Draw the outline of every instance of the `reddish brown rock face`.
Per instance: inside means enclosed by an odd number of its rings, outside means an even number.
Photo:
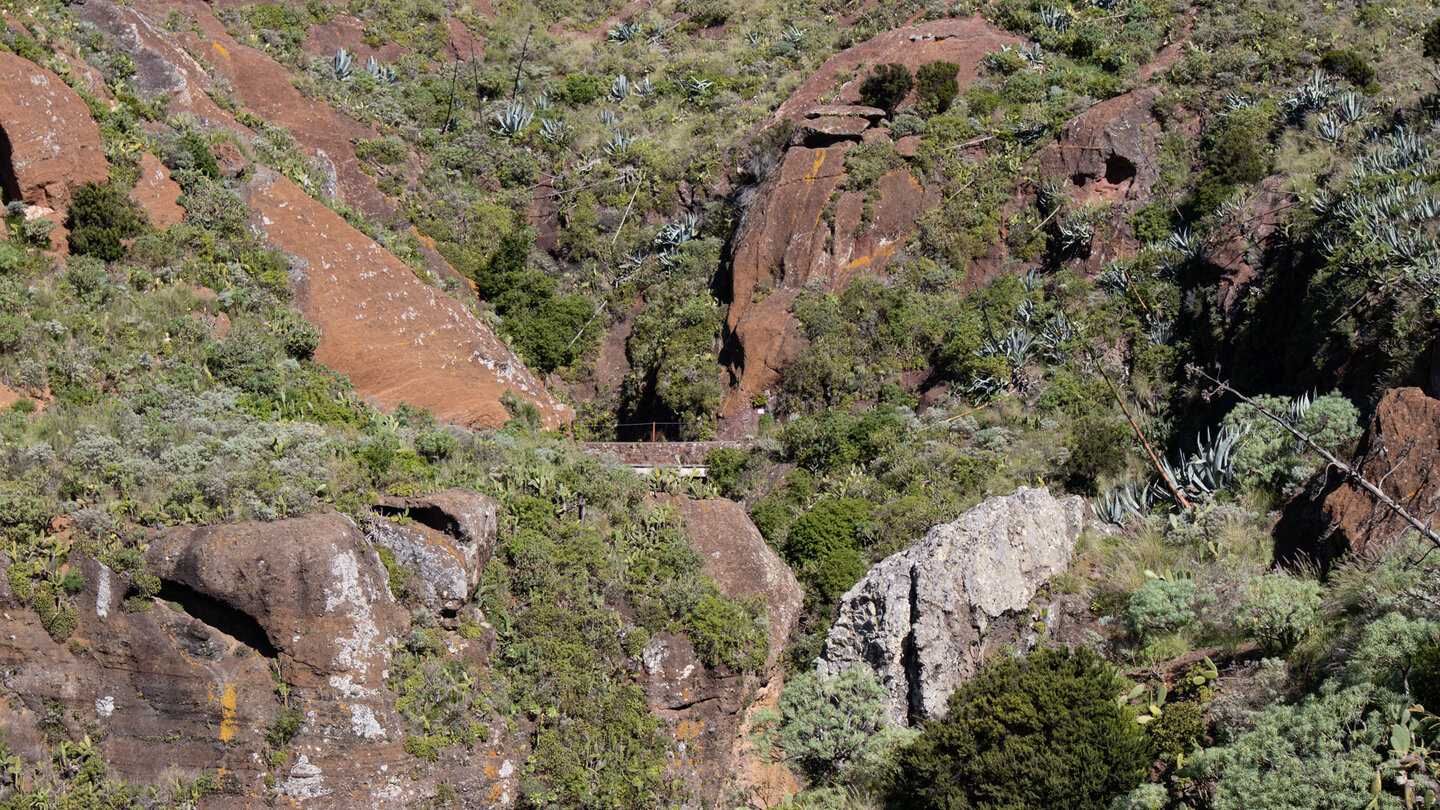
[[[806,284],[832,291],[842,290],[856,275],[882,272],[895,252],[909,239],[922,215],[940,204],[939,190],[925,187],[906,169],[893,170],[879,181],[877,192],[843,191],[846,153],[857,144],[891,140],[880,122],[884,111],[858,105],[864,65],[896,62],[913,70],[930,61],[944,60],[959,64],[958,80],[962,88],[975,79],[983,55],[1017,39],[978,19],[949,19],[890,31],[832,57],[778,109],[773,120],[793,123],[792,144],[743,218],[734,253],[731,302],[726,323],[739,348],[739,360],[731,373],[737,382],[722,404],[721,416],[732,419],[748,408],[752,399],[776,385],[784,368],[805,350],[792,311],[793,299]],[[917,141],[905,139],[900,156],[913,158]],[[855,78],[834,90],[841,72],[857,73]]]
[[[1378,482],[1383,491],[1421,521],[1428,522],[1440,514],[1440,400],[1429,397],[1420,388],[1402,388],[1389,390],[1378,404],[1351,466],[1372,483]],[[1331,470],[1322,472],[1286,509],[1275,530],[1277,559],[1292,562],[1307,558],[1326,562],[1346,552],[1363,553],[1392,544],[1413,529],[1408,522],[1380,503],[1365,490]]]
[[[1158,179],[1157,144],[1160,128],[1152,113],[1153,104],[1162,93],[1160,88],[1151,87],[1107,100],[1093,106],[1064,125],[1057,142],[1047,147],[1042,157],[1042,170],[1045,175],[1067,179],[1072,193],[1080,201],[1095,199],[1148,201],[1151,188]]]
[[[139,177],[130,195],[147,214],[150,222],[157,227],[165,228],[183,221],[185,211],[177,202],[183,190],[171,179],[169,170],[153,155],[146,153],[141,156],[139,167]]]
[[[574,413],[552,397],[502,341],[459,302],[418,279],[413,270],[286,179],[269,170],[257,168],[241,194],[252,209],[253,224],[274,247],[293,256],[301,268],[296,303],[323,334],[315,359],[348,377],[362,397],[372,398],[388,409],[402,401],[431,410],[442,421],[473,427],[501,427],[510,417],[499,399],[508,389],[536,404],[550,428],[569,421]]]
[[[110,172],[103,152],[99,132],[82,99],[55,74],[14,54],[0,52],[0,195],[6,201],[21,200],[32,205],[55,210],[57,222],[62,219],[73,189],[87,182],[105,182]]]

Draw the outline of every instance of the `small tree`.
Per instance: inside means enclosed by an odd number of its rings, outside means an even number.
[[[1151,744],[1130,708],[1115,699],[1127,689],[1117,670],[1086,649],[1044,648],[1025,658],[992,657],[976,678],[958,688],[949,700],[950,719],[925,725],[919,740],[899,750],[886,783],[886,806],[894,809],[967,808],[974,810],[1000,810],[1004,808],[1066,808],[1070,810],[1105,810],[1113,798],[1139,786],[1154,755]]]
[[[101,185],[91,182],[74,189],[64,226],[69,230],[68,244],[72,254],[93,256],[103,261],[116,261],[124,257],[123,239],[139,235],[144,227],[140,211],[128,198],[124,191],[113,185]]]
[[[889,115],[893,115],[895,109],[911,91],[915,82],[909,70],[903,64],[891,63],[876,67],[874,74],[865,80],[860,87],[861,100],[864,104],[882,109]]]
[[[942,60],[938,60],[921,66],[916,72],[917,95],[923,109],[932,114],[943,113],[949,108],[958,94],[959,88],[957,79],[959,68],[957,64]]]

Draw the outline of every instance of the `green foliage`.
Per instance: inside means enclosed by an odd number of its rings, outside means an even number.
[[[1215,779],[1213,802],[1214,810],[1245,810],[1260,807],[1288,810],[1364,807],[1373,799],[1368,788],[1382,757],[1376,750],[1382,732],[1389,736],[1386,721],[1370,714],[1373,706],[1389,697],[1372,686],[1340,687],[1336,682],[1327,682],[1318,693],[1293,704],[1275,704],[1257,714],[1253,729],[1237,736],[1231,743],[1201,752],[1190,769],[1197,775]],[[1380,808],[1399,808],[1398,801],[1381,795]]]
[[[811,562],[823,560],[839,550],[858,548],[857,527],[870,516],[871,505],[866,501],[850,498],[826,499],[819,500],[795,522],[790,529],[785,549],[786,558],[793,566],[802,566]]]
[[[897,808],[965,808],[1064,807],[1085,810],[1107,808],[1114,797],[1131,790],[1142,781],[1153,756],[1149,741],[1131,710],[1114,699],[1126,690],[1117,671],[1086,649],[1041,648],[1024,658],[992,657],[975,679],[959,687],[950,699],[950,718],[925,725],[918,741],[898,750],[885,795],[886,806]]]
[[[1440,707],[1440,638],[1420,647],[1412,656],[1410,680],[1412,696],[1417,703],[1427,707]]]
[[[1313,467],[1306,450],[1284,429],[1249,405],[1236,405],[1222,424],[1242,432],[1232,457],[1238,479],[1244,484],[1256,486],[1280,494],[1287,494],[1309,477]],[[1360,436],[1359,410],[1337,391],[1315,399],[1294,426],[1329,451],[1336,452]],[[1273,413],[1285,415],[1291,412],[1293,400],[1263,395],[1255,398],[1256,403]]]
[[[764,709],[754,717],[755,740],[764,756],[771,760],[794,763],[812,783],[825,783],[835,778],[875,746],[886,726],[884,709],[885,691],[870,668],[858,663],[831,677],[812,670],[797,674],[787,680],[777,709]]]
[[[727,599],[717,591],[709,593],[699,599],[687,616],[687,632],[701,661],[708,667],[715,668],[723,666],[737,672],[756,672],[763,669],[769,650],[764,601],[757,597],[745,602]]]
[[[915,73],[915,82],[918,102],[922,108],[931,114],[945,113],[958,95],[959,89],[957,78],[959,66],[953,63],[938,60],[920,66]]]
[[[1154,577],[1147,579],[1143,586],[1132,593],[1124,612],[1124,620],[1127,628],[1142,639],[1183,629],[1196,619],[1196,611],[1213,602],[1213,595],[1197,593],[1197,587],[1193,579],[1183,577],[1171,578]]]
[[[1096,492],[1102,479],[1113,478],[1124,471],[1131,444],[1129,428],[1121,421],[1113,416],[1094,414],[1087,414],[1073,425],[1069,456],[1066,463],[1069,484],[1078,491]],[[1086,400],[1085,404],[1093,404],[1093,400]]]
[[[1161,714],[1144,727],[1157,753],[1171,760],[1191,754],[1199,741],[1203,739],[1206,729],[1203,704],[1196,700],[1166,702]]]
[[[914,78],[905,66],[897,63],[877,65],[872,75],[860,85],[860,97],[863,104],[884,110],[887,114],[892,115],[897,107],[911,91],[914,85]]]
[[[1129,793],[1117,797],[1109,806],[1109,810],[1164,810],[1169,800],[1169,793],[1162,785],[1147,783],[1136,788]]]
[[[102,261],[116,261],[124,257],[125,250],[121,240],[138,235],[143,229],[142,213],[129,199],[125,191],[116,184],[101,185],[91,182],[78,187],[73,191],[64,226],[69,230],[69,248],[74,255],[91,256]]]
[[[1438,18],[1425,27],[1423,38],[1422,51],[1424,56],[1433,60],[1440,60],[1440,18]]]
[[[1321,56],[1321,66],[1325,71],[1345,79],[1355,86],[1370,91],[1379,87],[1375,83],[1375,70],[1361,54],[1351,49],[1329,49]]]
[[[1243,598],[1237,609],[1236,620],[1239,630],[1277,648],[1291,647],[1312,630],[1320,620],[1320,586],[1316,581],[1278,573],[1268,573],[1254,578],[1245,586]]]

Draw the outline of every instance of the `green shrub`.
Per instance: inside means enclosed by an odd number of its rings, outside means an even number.
[[[1319,582],[1295,577],[1285,574],[1265,574],[1251,580],[1244,589],[1244,596],[1237,610],[1236,619],[1239,629],[1275,648],[1288,648],[1297,642],[1319,623],[1321,602]]]
[[[958,64],[938,60],[923,65],[916,70],[915,79],[918,102],[925,111],[931,114],[939,114],[947,111],[960,91],[957,79],[959,68]]]
[[[1369,787],[1382,756],[1375,750],[1382,732],[1388,740],[1388,724],[1376,714],[1366,719],[1377,699],[1384,693],[1366,685],[1342,690],[1336,682],[1328,681],[1319,692],[1295,704],[1274,704],[1258,713],[1253,729],[1237,736],[1230,744],[1202,751],[1187,770],[1199,777],[1214,779],[1213,810],[1315,810],[1319,808],[1363,808],[1371,802]],[[1380,805],[1387,808],[1401,806],[1396,802]]]
[[[869,517],[871,506],[867,501],[850,498],[826,498],[819,501],[791,526],[786,545],[786,558],[795,566],[827,558],[837,550],[858,548],[857,526]]]
[[[1369,88],[1375,80],[1375,70],[1358,52],[1348,49],[1332,49],[1325,52],[1321,59],[1321,66],[1325,71],[1345,79],[1358,88]]]
[[[869,567],[865,558],[857,548],[849,547],[838,547],[833,549],[821,560],[812,580],[822,600],[827,603],[836,601],[857,582],[863,577]]]
[[[1173,760],[1190,754],[1204,737],[1206,730],[1203,705],[1198,700],[1167,701],[1159,717],[1144,726],[1157,752],[1168,759]]]
[[[1411,694],[1415,701],[1433,712],[1440,709],[1440,639],[1418,649],[1412,659],[1410,676]]]
[[[1101,479],[1115,476],[1124,471],[1131,444],[1130,432],[1127,426],[1116,418],[1091,413],[1074,422],[1069,456],[1066,460],[1067,483],[1073,490],[1094,493]]]
[[[694,645],[697,654],[705,665],[712,668],[723,665],[736,672],[757,672],[763,668],[769,653],[763,602],[756,599],[744,603],[724,597],[718,593],[711,593],[700,599],[687,618],[686,633]]]
[[[949,700],[950,719],[926,724],[917,742],[899,749],[885,787],[885,806],[898,809],[959,808],[998,810],[1005,808],[1067,808],[1071,810],[1103,810],[1115,796],[1131,791],[1142,782],[1153,757],[1151,744],[1130,708],[1115,699],[1127,686],[1116,670],[1087,649],[1042,648],[1023,658],[992,656],[975,679],[959,687]]]
[[[1433,60],[1440,60],[1440,17],[1428,24],[1424,32],[1422,49],[1424,56]]]
[[[1237,405],[1225,418],[1222,424],[1242,433],[1232,456],[1237,478],[1243,484],[1261,487],[1278,495],[1287,494],[1310,476],[1311,465],[1291,434],[1250,405]],[[1295,427],[1327,450],[1337,451],[1361,435],[1359,412],[1349,400],[1336,391],[1313,400]],[[1293,402],[1285,398],[1261,395],[1255,398],[1257,404],[1273,413],[1285,415]]]
[[[868,665],[856,664],[832,677],[813,670],[798,673],[786,681],[776,709],[758,711],[754,720],[755,738],[763,755],[770,760],[793,763],[813,782],[827,781],[862,755],[887,725],[884,710],[885,691]]]
[[[1143,639],[1179,630],[1195,620],[1196,610],[1214,599],[1207,594],[1197,596],[1195,582],[1188,578],[1153,578],[1147,580],[1143,586],[1132,593],[1124,613],[1124,621],[1130,631]]]
[[[1109,810],[1164,810],[1169,800],[1169,793],[1163,786],[1147,782],[1129,793],[1117,797],[1109,806]]]
[[[914,80],[910,72],[903,64],[890,63],[877,66],[873,74],[862,83],[860,89],[861,100],[863,104],[884,110],[888,114],[893,115],[894,111],[910,92],[914,84]]]
[[[69,230],[69,247],[72,254],[93,257],[103,261],[116,261],[124,257],[125,252],[122,240],[139,234],[143,228],[141,212],[129,199],[125,191],[114,184],[101,185],[91,182],[74,189],[64,226]]]
[[[212,180],[219,180],[220,170],[218,162],[210,148],[210,142],[202,133],[192,130],[188,130],[177,139],[175,146],[175,168],[193,168]]]
[[[750,458],[749,454],[736,449],[723,447],[712,450],[706,455],[705,462],[707,473],[707,480],[717,488],[722,496],[733,499],[743,494],[741,488],[742,476],[747,468]]]
[[[576,107],[584,106],[597,100],[608,83],[604,77],[581,74],[571,74],[546,85],[545,92],[552,101]]]

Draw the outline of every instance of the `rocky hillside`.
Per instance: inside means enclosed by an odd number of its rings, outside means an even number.
[[[1420,3],[1241,3],[646,0],[607,2],[45,0],[0,5],[0,566],[0,808],[864,807],[1287,808],[1426,806],[1440,765],[1440,601],[1434,547],[1440,240],[1436,11]],[[651,444],[634,470],[615,451],[637,438]]]

